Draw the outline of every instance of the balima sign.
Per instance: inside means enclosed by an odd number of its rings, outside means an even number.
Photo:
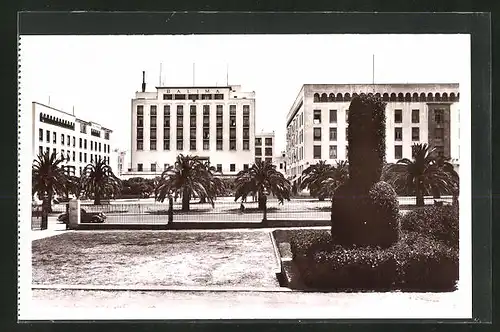
[[[164,93],[185,94],[198,94],[202,93],[209,94],[219,94],[221,93],[219,89],[168,89],[164,90]]]

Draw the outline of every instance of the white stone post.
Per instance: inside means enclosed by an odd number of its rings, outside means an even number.
[[[80,213],[80,200],[74,199],[72,199],[69,203],[69,215],[68,224],[70,229],[77,229],[80,223],[81,214]]]

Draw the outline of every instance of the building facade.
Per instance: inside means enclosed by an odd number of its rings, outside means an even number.
[[[210,162],[222,175],[235,175],[240,171],[249,167],[254,162],[255,126],[255,92],[243,92],[240,86],[208,87],[156,87],[156,92],[146,92],[144,81],[142,91],[138,92],[132,101],[131,118],[131,167],[125,176],[139,176],[147,178],[159,176],[168,165],[174,164],[178,154],[195,155]]]
[[[270,133],[262,132],[255,134],[255,161],[266,161],[274,164],[274,156],[275,136],[274,132]]]
[[[32,131],[33,135],[32,146],[32,154],[34,160],[39,155],[45,152],[55,152],[60,157],[64,159],[62,166],[67,172],[70,175],[80,176],[85,166],[101,158],[110,166],[110,156],[111,150],[110,141],[110,137],[112,130],[106,128],[97,123],[80,119],[74,115],[37,102],[32,102]]]
[[[459,162],[460,112],[459,100],[460,96],[458,84],[383,84],[365,85],[343,84],[310,84],[303,85],[286,118],[286,143],[287,177],[297,179],[304,169],[320,160],[324,160],[331,164],[341,160],[347,160],[348,147],[347,140],[347,117],[351,99],[361,93],[378,95],[387,103],[386,110],[386,161],[391,164],[402,158],[412,158],[412,144],[417,143],[427,143],[436,149],[438,154],[451,158],[451,162],[458,167]]]
[[[275,166],[276,164],[276,169],[280,172],[285,176],[287,175],[286,172],[287,167],[286,160],[286,153],[285,151],[281,151],[279,155],[275,156],[274,161]]]

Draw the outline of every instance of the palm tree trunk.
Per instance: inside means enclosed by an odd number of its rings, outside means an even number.
[[[416,206],[424,206],[424,200],[423,193],[421,189],[421,185],[419,181],[418,183],[417,181],[415,190],[416,194]]]
[[[46,204],[47,204],[48,213],[52,213],[53,212],[52,207],[53,194],[54,193],[50,192],[48,194],[48,199]]]
[[[94,201],[94,205],[101,205],[101,198],[100,191],[96,191],[95,194]]]
[[[183,190],[182,197],[182,211],[186,212],[190,210],[190,204],[189,206],[190,200],[190,193],[188,188],[184,188]]]
[[[258,195],[258,209],[260,210],[264,210],[266,203],[266,201],[264,197],[262,196],[264,195]]]

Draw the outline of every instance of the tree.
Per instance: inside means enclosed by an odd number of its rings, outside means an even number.
[[[101,198],[110,198],[121,191],[121,181],[114,175],[110,166],[105,163],[104,159],[100,158],[92,164],[88,164],[84,169],[81,178],[82,188],[86,195],[94,199],[94,205],[101,205]]]
[[[45,152],[45,153],[38,155],[36,160],[34,160],[32,171],[32,193],[37,194],[40,199],[48,200],[47,204],[49,211],[47,212],[52,212],[52,199],[54,194],[63,195],[65,192],[65,185],[67,182],[67,178],[61,166],[63,159],[57,157],[56,153],[49,154],[49,152]]]
[[[240,171],[237,175],[235,182],[235,201],[241,198],[243,202],[246,199],[248,195],[257,195],[258,199],[258,208],[262,211],[265,207],[266,201],[263,194],[267,191],[267,193],[275,195],[281,205],[285,199],[289,201],[292,187],[289,181],[283,175],[283,174],[276,170],[276,166],[269,162],[265,161],[257,161],[252,167],[246,170]]]
[[[426,144],[413,144],[413,160],[405,158],[400,160],[395,164],[390,167],[395,171],[393,172],[394,182],[404,183],[407,187],[415,192],[417,206],[424,206],[424,196],[429,194],[442,193],[448,193],[453,194],[455,186],[458,188],[458,175],[454,170],[452,165],[444,160],[439,161],[434,155],[435,149]],[[397,169],[400,165],[403,166],[402,171]]]
[[[217,195],[220,182],[209,169],[206,164],[201,161],[198,156],[185,155],[179,154],[174,165],[169,167],[162,173],[157,190],[157,200],[162,202],[169,196],[179,194],[182,196],[182,211],[189,211],[191,198],[194,194],[201,199],[206,199],[214,206],[214,199]]]
[[[318,197],[320,201],[324,200],[327,197],[332,197],[337,188],[348,179],[348,167],[346,161],[338,161],[336,166],[327,164],[326,161],[320,161],[316,164],[310,166],[303,171],[299,189],[309,189],[312,197]]]
[[[69,194],[73,195],[77,198],[79,198],[82,191],[82,186],[80,178],[76,176],[67,176],[67,180],[65,184],[66,195],[68,198]]]

